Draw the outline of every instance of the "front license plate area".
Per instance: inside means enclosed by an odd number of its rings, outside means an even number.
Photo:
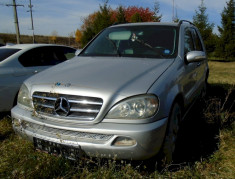
[[[38,150],[51,154],[58,155],[60,155],[71,160],[76,160],[78,159],[81,152],[80,148],[69,146],[48,141],[46,141],[42,139],[37,138],[33,138],[35,148]]]

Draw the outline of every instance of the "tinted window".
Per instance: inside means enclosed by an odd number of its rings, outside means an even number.
[[[195,29],[192,29],[192,33],[194,38],[195,45],[195,49],[198,51],[203,51],[203,50],[200,38],[199,38],[198,34]]]
[[[186,29],[185,31],[184,44],[184,54],[188,53],[189,52],[194,50],[194,45],[192,35],[190,29]]]
[[[21,49],[16,49],[8,48],[10,49],[5,48],[1,48],[0,51],[0,62],[12,55],[20,50]]]
[[[166,26],[153,26],[150,25],[146,26],[132,26],[114,27],[106,29],[79,55],[84,56],[121,56],[134,57],[155,58],[171,58],[176,56],[177,52],[178,30],[176,27]]]
[[[72,49],[64,47],[53,47],[47,46],[49,47],[40,47],[30,50],[19,57],[19,61],[22,65],[26,67],[35,66],[49,66],[58,64],[73,57],[75,53],[75,49]]]
[[[59,47],[60,50],[62,50],[67,60],[73,58],[75,55],[76,50],[71,48],[65,47]]]

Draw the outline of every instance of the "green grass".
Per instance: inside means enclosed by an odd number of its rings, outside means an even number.
[[[234,178],[235,174],[235,148],[234,97],[235,63],[210,62],[209,93],[205,101],[202,101],[193,108],[191,114],[186,118],[190,118],[181,125],[184,129],[180,134],[180,144],[175,162],[168,166],[162,170],[156,170],[146,162],[137,162],[119,161],[95,159],[83,158],[78,162],[74,162],[58,157],[49,155],[41,152],[35,151],[32,144],[16,135],[13,130],[11,124],[11,119],[6,115],[0,119],[0,178],[230,178]]]

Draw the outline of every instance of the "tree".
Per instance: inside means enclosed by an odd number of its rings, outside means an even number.
[[[119,6],[117,11],[116,18],[116,22],[119,23],[126,23],[127,22],[125,16],[125,8],[123,6]],[[114,13],[115,15],[115,12]]]
[[[84,31],[88,29],[86,28],[92,28],[92,26],[96,17],[98,13],[99,12],[93,12],[95,13],[90,14],[86,17],[81,19],[81,20],[83,23],[81,27],[81,31],[83,32]]]
[[[115,10],[111,10],[112,17],[110,18],[113,19],[113,22],[121,23],[140,22],[154,22],[152,21],[159,22],[161,19],[162,15],[159,15],[159,6],[158,2],[156,2],[153,11],[148,8],[144,8],[135,6],[130,6],[127,8],[120,6]]]
[[[154,22],[160,22],[162,17],[162,14],[160,14],[160,5],[158,1],[155,1],[153,11],[154,12],[153,19]]]
[[[220,32],[220,37],[217,44],[216,49],[216,55],[228,59],[234,59],[235,57],[235,27],[234,29],[235,19],[234,15],[235,9],[235,2],[232,0],[231,0],[227,2],[227,7],[224,7],[224,9],[222,13],[221,14],[221,23],[222,27],[218,26],[219,34]]]
[[[128,22],[132,22],[132,20],[131,20],[133,15],[135,16],[139,16],[141,17],[141,21],[144,22],[150,22],[154,21],[154,12],[149,9],[150,8],[145,8],[133,6],[129,6],[125,11],[125,15],[127,23]],[[140,15],[136,15],[137,12]]]
[[[131,16],[131,22],[134,23],[138,22],[142,22],[142,20],[141,15],[137,12]]]
[[[82,48],[91,40],[92,40],[92,38],[96,35],[94,31],[93,31],[91,27],[89,27],[83,32],[81,40],[81,44]]]
[[[82,34],[82,33],[78,28],[75,33],[75,40],[78,44],[79,43],[81,42]]]
[[[58,37],[58,33],[55,29],[54,32],[53,30],[50,37],[50,41],[53,41],[51,42],[56,43],[57,37]]]
[[[98,33],[105,28],[110,26],[114,24],[116,21],[116,23],[137,22],[143,22],[160,21],[162,15],[159,15],[159,5],[156,0],[154,11],[152,11],[148,8],[137,7],[135,6],[130,6],[127,8],[120,6],[116,9],[114,10],[109,6],[108,5],[108,1],[106,0],[104,4],[105,5],[100,5],[100,7],[99,11],[93,13],[83,19],[83,24],[81,27],[82,36],[81,41],[82,47],[83,47]]]
[[[109,7],[107,3],[109,2],[107,0],[102,7],[100,4],[100,9],[97,13],[97,15],[94,20],[93,25],[94,30],[95,34],[99,33],[102,30],[107,27],[108,27],[114,23],[115,22],[111,20],[112,15],[111,11],[112,12],[110,7]]]
[[[208,15],[206,13],[206,9],[207,9],[204,4],[204,0],[201,0],[201,3],[198,8],[198,12],[197,10],[195,10],[196,14],[193,17],[193,23],[196,25],[200,32],[204,41],[206,48],[207,52],[210,53],[214,52],[215,48],[215,37],[213,33],[213,29],[214,25],[213,23],[209,23],[208,20]]]
[[[96,34],[97,34],[102,30],[107,27],[108,27],[114,23],[114,22],[111,17],[112,17],[112,12],[111,8],[107,5],[108,1],[106,1],[102,7],[100,4],[100,10],[88,16],[89,17],[84,19],[84,23],[82,26],[82,35],[81,42],[83,48]]]

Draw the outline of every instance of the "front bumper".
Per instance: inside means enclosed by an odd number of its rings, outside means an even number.
[[[54,122],[48,122],[46,118],[41,118],[36,116],[31,112],[23,109],[16,105],[11,111],[11,115],[13,119],[13,127],[16,133],[33,142],[33,137],[52,142],[80,148],[86,155],[93,157],[97,157],[118,159],[139,160],[147,159],[157,154],[161,147],[165,134],[167,122],[167,118],[152,123],[140,124],[131,124],[109,123],[102,122],[97,124],[87,125],[82,124],[70,125],[65,122],[64,125]],[[116,142],[121,139],[131,139],[133,142],[129,145],[116,145]]]

